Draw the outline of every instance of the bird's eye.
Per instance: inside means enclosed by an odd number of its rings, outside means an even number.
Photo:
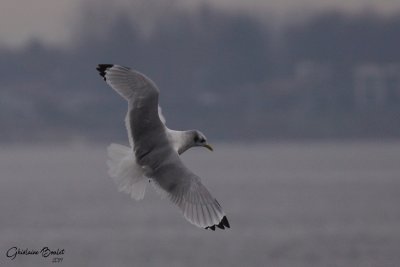
[[[194,142],[197,143],[199,141],[199,137],[197,136],[194,137]]]

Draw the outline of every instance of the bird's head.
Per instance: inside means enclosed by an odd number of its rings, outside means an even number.
[[[208,144],[207,139],[204,134],[197,130],[193,130],[195,131],[192,131],[192,146],[197,146],[204,147],[210,150],[211,151],[213,151],[213,148]]]

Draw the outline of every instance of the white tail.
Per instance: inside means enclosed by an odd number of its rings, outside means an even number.
[[[140,200],[144,198],[147,182],[148,184],[148,178],[145,177],[141,166],[136,163],[135,156],[132,149],[126,146],[121,145],[117,144],[111,144],[107,149],[109,160],[106,162],[109,168],[108,172],[110,176],[116,184],[119,190],[128,194],[136,200]]]

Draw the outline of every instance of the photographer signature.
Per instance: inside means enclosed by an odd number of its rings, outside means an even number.
[[[27,248],[23,249],[16,247],[12,247],[6,251],[6,256],[12,260],[13,260],[19,255],[39,255],[43,257],[44,258],[46,258],[50,256],[55,256],[64,255],[65,251],[65,249],[58,249],[54,250],[49,248],[50,247],[44,247],[40,250],[30,249]]]

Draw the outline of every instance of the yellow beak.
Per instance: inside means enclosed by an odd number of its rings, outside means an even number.
[[[211,151],[213,151],[213,148],[208,144],[207,144],[203,145],[203,146]]]

